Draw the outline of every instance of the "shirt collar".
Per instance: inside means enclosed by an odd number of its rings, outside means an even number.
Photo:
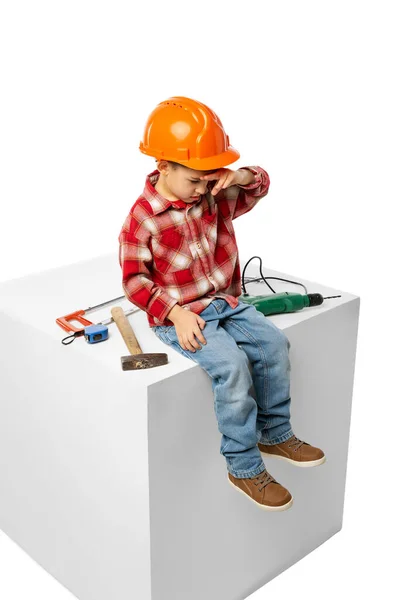
[[[158,214],[172,207],[180,209],[185,208],[189,204],[181,200],[168,200],[158,193],[154,186],[155,186],[159,178],[160,172],[156,169],[147,175],[144,189],[143,196],[149,203],[153,211],[153,214]],[[202,197],[198,198],[200,199],[190,205],[194,205],[201,201]]]

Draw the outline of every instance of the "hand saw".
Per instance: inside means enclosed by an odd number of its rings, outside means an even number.
[[[82,316],[96,310],[97,310],[110,304],[126,299],[126,296],[122,296],[83,310],[79,310],[65,316],[56,319],[56,323],[63,329],[68,332],[77,332],[81,331],[86,327],[95,324]],[[142,309],[136,308],[134,309],[130,309],[125,312],[126,317],[127,316]],[[85,327],[79,328],[71,324],[70,322],[75,320],[82,324]],[[105,325],[115,321],[111,318],[99,324]]]

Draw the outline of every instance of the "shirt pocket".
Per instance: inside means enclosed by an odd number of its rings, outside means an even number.
[[[156,236],[152,236],[152,243],[153,267],[158,271],[164,275],[187,269],[189,268],[193,261],[187,241],[183,231],[176,228],[170,228]]]
[[[216,246],[234,246],[234,232],[228,229],[228,220],[225,221],[221,215],[212,214],[212,215],[205,213],[202,217],[202,226],[211,250],[214,253]]]

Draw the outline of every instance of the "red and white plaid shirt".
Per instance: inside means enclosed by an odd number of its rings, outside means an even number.
[[[216,297],[224,298],[233,309],[238,305],[238,298],[242,292],[238,252],[232,220],[249,211],[267,194],[270,182],[267,172],[259,166],[247,167],[255,176],[255,182],[245,186],[234,185],[220,190],[214,198],[210,192],[201,196],[198,201],[189,204],[181,200],[172,201],[164,198],[154,189],[160,174],[157,169],[147,176],[144,191],[131,208],[119,236],[119,261],[122,269],[123,289],[128,300],[146,312],[150,328],[157,325],[174,325],[166,316],[175,304],[198,314]]]

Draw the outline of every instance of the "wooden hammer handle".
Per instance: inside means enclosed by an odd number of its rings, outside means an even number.
[[[112,316],[121,334],[130,353],[134,355],[138,354],[142,354],[142,351],[132,328],[130,324],[121,307],[112,307],[111,312]]]

